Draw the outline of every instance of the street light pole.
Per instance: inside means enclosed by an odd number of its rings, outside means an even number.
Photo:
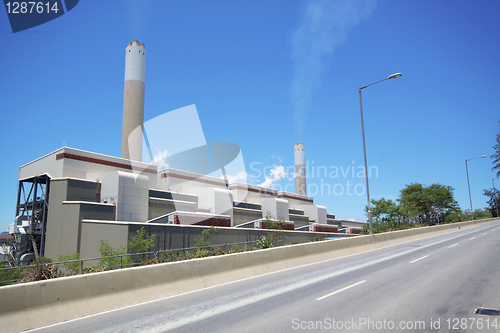
[[[474,159],[483,158],[487,157],[486,155],[482,155],[482,156],[474,158],[468,159],[465,160],[466,170],[468,186],[469,195],[471,211],[471,216],[473,222],[474,220],[473,209],[471,196],[470,185],[469,179],[468,168],[467,162]]]
[[[365,136],[364,129],[363,107],[362,106],[362,95],[361,90],[367,87],[375,84],[389,79],[393,79],[401,77],[403,75],[400,73],[395,73],[386,78],[358,88],[360,103],[361,123],[362,129],[363,149],[364,157],[365,173],[366,183],[367,199],[367,203],[369,227],[369,235],[373,235],[372,219],[371,210],[370,200],[369,187],[368,172],[366,152]]]

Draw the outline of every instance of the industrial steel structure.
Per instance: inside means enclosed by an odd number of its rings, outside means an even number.
[[[45,242],[45,236],[47,223],[50,186],[50,177],[46,174],[40,174],[19,180],[16,208],[15,223],[10,225],[9,232],[13,239],[11,246],[10,256],[10,260],[17,264],[30,262],[39,255],[44,256]]]

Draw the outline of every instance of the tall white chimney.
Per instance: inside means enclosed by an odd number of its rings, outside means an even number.
[[[296,190],[296,194],[307,195],[306,186],[306,177],[305,160],[305,156],[304,147],[303,143],[295,143],[294,149],[295,171],[296,176],[295,180]]]
[[[144,119],[144,105],[145,83],[145,62],[146,56],[144,44],[134,40],[126,47],[125,77],[123,113],[122,138],[121,157],[127,159],[138,161],[142,161],[142,152],[143,132],[142,128]],[[133,130],[140,127],[140,130],[135,131]]]

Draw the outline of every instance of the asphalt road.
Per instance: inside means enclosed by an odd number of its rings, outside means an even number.
[[[496,332],[500,317],[475,314],[476,307],[500,309],[500,221],[498,221],[419,240],[265,275],[87,317],[35,330],[35,332],[254,332]]]

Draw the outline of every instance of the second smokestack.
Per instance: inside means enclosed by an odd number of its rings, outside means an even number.
[[[296,194],[307,195],[306,184],[305,156],[304,147],[303,143],[296,143],[294,147],[295,171],[296,176],[295,180],[296,190]]]

